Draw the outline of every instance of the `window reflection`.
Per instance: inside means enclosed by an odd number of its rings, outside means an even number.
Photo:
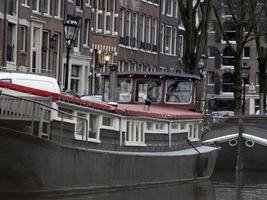
[[[190,103],[191,99],[192,91],[192,83],[188,81],[184,81],[168,80],[166,83],[166,94],[165,101],[168,103]]]
[[[123,79],[119,79],[117,85],[116,94],[116,98],[118,102],[129,102],[131,99],[131,87],[132,82],[131,80]],[[109,80],[107,80],[105,81],[104,90],[104,99],[105,101],[109,101],[109,87],[110,83]]]
[[[148,99],[152,101],[152,102],[156,102],[156,103],[161,101],[161,86],[162,84],[160,80],[137,80],[136,87],[136,94],[135,101],[140,102],[144,102],[145,99]]]

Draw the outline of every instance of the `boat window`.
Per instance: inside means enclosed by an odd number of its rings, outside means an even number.
[[[132,81],[129,79],[118,79],[117,87],[116,92],[116,100],[119,102],[129,102],[131,99],[131,95]],[[110,83],[108,79],[105,80],[104,91],[104,99],[107,103],[109,100],[109,88]]]
[[[198,140],[198,124],[196,123],[191,123],[189,124],[188,125],[188,138],[191,140]]]
[[[161,88],[162,82],[159,80],[137,80],[136,87],[136,92],[135,101],[138,102],[144,102],[145,99],[148,99],[152,101],[152,102],[156,102],[156,103],[161,101]]]
[[[155,126],[156,130],[163,130],[164,128],[164,123],[156,123]]]
[[[102,118],[102,125],[105,126],[112,127],[113,125],[113,118],[104,116]]]
[[[147,123],[146,121],[146,129],[149,130],[153,130],[153,122],[148,121]]]
[[[184,81],[168,80],[166,83],[166,92],[165,99],[166,103],[183,104],[187,104],[191,102],[192,92],[192,82],[188,81]]]
[[[94,114],[90,114],[89,130],[89,138],[97,139],[98,127],[98,116]]]
[[[75,136],[77,139],[81,139],[87,137],[85,136],[86,134],[86,121],[80,118],[77,118],[77,120],[75,130]],[[80,117],[85,118],[86,120],[87,116],[85,113],[79,113],[78,111],[77,116]]]
[[[70,116],[73,115],[73,110],[67,109],[62,107],[58,107],[58,110],[62,112],[59,112],[57,114],[57,116],[61,118],[63,116],[64,119],[70,119],[71,120],[73,119],[73,116]],[[64,113],[68,113],[68,114],[62,114],[63,111]],[[70,114],[69,116],[68,114]]]
[[[140,145],[144,145],[145,143],[144,126],[144,122],[138,121],[128,120],[130,121],[127,121],[126,133],[125,138],[125,144],[128,145],[136,145],[136,146]]]

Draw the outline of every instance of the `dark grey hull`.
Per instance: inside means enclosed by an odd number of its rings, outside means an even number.
[[[242,143],[242,147],[241,149],[243,157],[242,161],[243,169],[246,170],[267,170],[267,146],[254,142],[253,146],[247,146],[246,141],[248,141],[244,138],[243,137]],[[237,147],[238,145],[233,146],[229,145],[229,141],[223,141],[225,142],[217,143],[221,148],[221,150],[219,151],[217,160],[215,168],[217,169],[230,170],[234,170],[236,169]]]
[[[0,129],[0,192],[22,192],[45,191],[60,191],[83,190],[102,188],[111,188],[164,183],[180,181],[192,180],[200,178],[207,178],[211,176],[215,165],[218,149],[210,147],[199,147],[200,154],[193,149],[184,151],[164,152],[137,152],[105,151],[93,149],[74,148],[58,144],[54,142],[29,135],[12,131],[7,129]]]

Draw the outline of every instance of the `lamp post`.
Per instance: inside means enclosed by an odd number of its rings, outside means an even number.
[[[241,75],[243,82],[243,94],[242,99],[243,97],[242,111],[241,115],[239,117],[239,124],[238,141],[237,151],[236,166],[236,171],[240,171],[243,170],[243,151],[242,144],[243,146],[242,137],[243,139],[242,135],[244,127],[243,123],[243,119],[242,118],[245,113],[245,80],[249,78],[250,68],[245,62],[241,68]]]
[[[64,33],[66,48],[67,52],[66,53],[66,60],[65,77],[64,90],[66,91],[68,88],[69,70],[69,63],[70,53],[72,45],[73,44],[77,34],[79,27],[78,20],[74,18],[70,18],[72,19],[69,19],[63,23],[64,29]]]
[[[204,54],[202,54],[198,63],[198,67],[200,75],[201,75],[201,79],[203,83],[203,93],[202,95],[201,108],[205,111],[203,112],[204,116],[204,123],[206,119],[206,104],[207,88],[207,76],[206,78],[207,74],[206,72],[207,60],[207,56]]]

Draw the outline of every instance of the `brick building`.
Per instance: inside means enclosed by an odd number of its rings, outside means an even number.
[[[215,16],[212,16],[209,25],[207,47],[208,62],[207,67],[207,100],[210,110],[234,110],[233,80],[234,66],[234,58],[232,53],[222,35],[219,29],[219,25],[216,20]],[[254,114],[259,107],[259,92],[258,77],[259,69],[258,71],[257,53],[255,41],[253,40],[245,45],[241,64],[245,63],[251,67],[249,80],[246,80],[246,113]],[[222,3],[219,12],[226,35],[234,46],[236,45],[236,32],[229,9],[226,5]],[[267,39],[266,30],[263,30],[266,24],[266,17],[263,22],[259,24],[261,32],[265,33],[265,37],[261,37],[261,47],[267,49]]]
[[[63,17],[62,8],[62,0],[31,0],[33,1],[25,0],[0,0],[0,25],[1,29],[0,36],[0,62],[1,70],[7,70],[40,73],[56,77],[60,80],[60,73],[61,75],[60,66],[62,65],[63,47],[63,38],[62,15]],[[50,48],[49,42],[52,36],[55,42],[55,45],[53,49]]]

